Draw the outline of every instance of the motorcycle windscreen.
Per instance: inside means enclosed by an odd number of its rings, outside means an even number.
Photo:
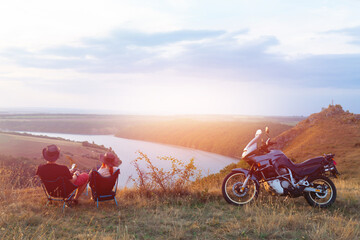
[[[258,140],[260,137],[260,135],[256,135],[248,144],[244,149],[243,151],[242,158],[244,158],[250,154],[257,150],[258,146],[257,144]]]

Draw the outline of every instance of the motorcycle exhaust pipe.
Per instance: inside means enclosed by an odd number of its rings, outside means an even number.
[[[306,189],[305,187],[303,191],[306,192],[312,192],[321,193],[323,192],[319,189],[311,187],[306,187]]]

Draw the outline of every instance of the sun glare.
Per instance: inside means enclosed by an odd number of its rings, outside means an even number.
[[[231,89],[227,87],[217,87],[214,85],[203,86],[195,83],[187,83],[189,84],[175,85],[165,85],[137,86],[135,90],[128,92],[130,100],[128,105],[128,109],[135,109],[139,112],[142,112],[148,114],[159,114],[163,115],[170,114],[211,114],[220,112],[225,113],[229,112],[234,109],[235,105],[240,106],[234,101],[236,96],[231,93]]]

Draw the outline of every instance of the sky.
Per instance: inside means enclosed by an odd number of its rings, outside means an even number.
[[[62,1],[37,0],[27,1],[0,1],[0,111],[11,109],[46,109],[50,111],[158,115],[195,114],[219,114],[305,116],[319,111],[333,102],[354,113],[360,113],[360,0],[337,1],[237,0],[216,1],[208,0],[119,1],[115,0],[94,1],[90,0]]]

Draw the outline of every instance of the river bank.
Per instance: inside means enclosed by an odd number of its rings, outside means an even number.
[[[201,171],[203,176],[218,172],[229,164],[238,162],[237,159],[203,151],[187,148],[136,140],[125,139],[116,137],[111,135],[90,135],[68,134],[52,133],[24,132],[28,135],[13,135],[9,133],[4,133],[0,134],[0,141],[8,143],[0,146],[0,153],[31,158],[39,164],[44,162],[41,158],[41,151],[43,147],[49,144],[56,144],[60,146],[63,154],[72,154],[72,158],[76,161],[79,161],[80,165],[91,169],[100,167],[99,154],[105,152],[95,148],[89,148],[82,146],[81,142],[85,141],[109,148],[111,147],[123,162],[120,167],[121,173],[119,179],[119,186],[130,186],[132,183],[129,178],[138,176],[132,162],[139,156],[138,152],[140,151],[146,154],[156,166],[161,167],[166,169],[171,167],[171,164],[158,158],[159,157],[169,156],[174,157],[186,163],[193,159],[196,167]],[[59,162],[64,164],[68,164],[67,160],[63,158]],[[24,146],[21,151],[16,150],[16,146]],[[7,140],[4,138],[7,134]],[[145,167],[144,164],[139,167]],[[73,145],[73,148],[68,147]]]

